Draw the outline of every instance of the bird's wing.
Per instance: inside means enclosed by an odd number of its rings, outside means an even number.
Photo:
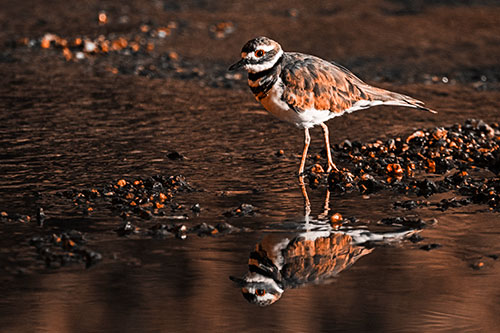
[[[361,257],[368,254],[373,250],[361,245],[354,245],[351,236],[339,233],[333,233],[326,237],[321,237],[314,240],[308,240],[300,237],[293,240],[283,252],[285,263],[282,270],[282,274],[285,281],[292,287],[296,287],[308,283],[318,283],[327,281],[352,265]]]
[[[346,69],[335,65],[316,57],[299,54],[289,54],[292,60],[282,68],[281,77],[284,84],[284,90],[282,98],[288,105],[298,112],[313,108],[317,110],[329,110],[330,112],[339,113],[346,109],[350,108],[356,101],[366,98],[362,90],[357,87],[359,82],[362,82]]]
[[[365,83],[345,68],[337,64],[328,62],[316,57],[298,53],[288,53],[289,60],[287,65],[283,66],[280,76],[284,84],[282,99],[293,109],[298,112],[313,108],[317,110],[324,110],[339,114],[347,110],[352,111],[382,104],[412,107],[434,112],[424,107],[423,103],[411,97],[371,86]]]

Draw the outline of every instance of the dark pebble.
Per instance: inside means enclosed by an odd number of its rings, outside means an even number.
[[[409,200],[405,200],[407,201],[398,201],[393,204],[394,206],[394,208],[402,208],[407,210],[411,210],[420,207],[428,205],[426,201]]]
[[[192,207],[191,205],[191,210],[195,213],[200,213],[201,211],[201,207],[199,203],[194,204]]]
[[[342,148],[345,150],[349,150],[352,149],[353,145],[352,145],[351,141],[350,141],[346,139],[342,144]]]
[[[43,226],[46,219],[46,214],[44,212],[43,208],[39,207],[37,211],[37,222],[38,226],[42,227]]]
[[[93,251],[89,250],[85,250],[84,254],[86,266],[86,268],[89,268],[97,263],[102,260],[102,256],[100,253]]]
[[[59,234],[53,234],[45,236],[35,236],[30,239],[30,245],[35,247],[39,257],[45,264],[49,268],[57,268],[75,263],[84,263],[87,268],[95,264],[102,259],[102,255],[99,253],[88,248],[84,245],[86,241],[82,233],[72,229],[71,231]]]
[[[167,153],[167,158],[169,158],[171,160],[180,160],[184,159],[184,156],[178,152],[174,151]]]
[[[212,235],[216,229],[212,226],[206,223],[202,223],[200,224],[195,226],[189,230],[190,232],[195,233],[199,236],[203,236]]]
[[[413,229],[421,229],[426,227],[427,223],[421,219],[419,218],[396,217],[392,217],[390,218],[385,218],[380,221],[382,223],[386,225],[397,226],[402,226],[407,227]]]
[[[150,236],[156,239],[162,239],[171,238],[175,237],[175,234],[165,229],[154,229],[156,230],[151,230],[149,233]]]
[[[409,184],[416,189],[415,190],[415,191],[417,195],[421,196],[428,197],[438,192],[438,188],[436,185],[436,183],[427,179],[423,179],[425,180],[416,180]]]
[[[250,204],[242,203],[240,206],[224,213],[223,215],[227,217],[237,217],[250,216],[254,216],[256,213],[256,208]]]
[[[215,227],[218,231],[222,233],[226,233],[231,232],[238,229],[232,225],[226,222],[219,222]]]
[[[123,224],[117,229],[114,231],[120,236],[124,236],[136,233],[137,232],[137,228],[130,222],[128,221]]]
[[[409,240],[413,243],[417,243],[423,240],[424,238],[419,234],[416,233],[414,234],[410,237],[409,236]]]
[[[180,225],[176,225],[172,230],[176,237],[180,239],[186,239],[187,237],[188,228],[184,225],[182,224]]]
[[[442,245],[437,243],[430,243],[432,244],[427,244],[420,247],[420,249],[427,251],[433,250],[438,248],[442,247]]]
[[[454,208],[463,206],[468,205],[471,203],[471,199],[467,198],[461,199],[451,198],[453,199],[443,199],[438,203],[437,207],[442,211],[444,211],[450,208]]]
[[[486,268],[487,265],[485,261],[481,259],[474,259],[469,265],[472,269],[476,270],[480,270]]]

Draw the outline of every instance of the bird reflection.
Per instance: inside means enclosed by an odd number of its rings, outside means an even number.
[[[279,300],[286,289],[301,287],[310,284],[326,283],[360,259],[374,250],[374,245],[388,243],[401,240],[410,236],[417,231],[412,229],[400,230],[393,232],[371,232],[365,228],[348,228],[337,230],[328,223],[320,220],[310,220],[306,214],[306,223],[302,222],[294,224],[294,232],[269,234],[264,237],[250,254],[248,265],[249,270],[242,278],[230,277],[241,289],[243,295],[249,302],[262,306],[268,306]]]

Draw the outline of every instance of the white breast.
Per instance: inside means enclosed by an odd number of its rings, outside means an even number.
[[[287,103],[282,100],[283,90],[283,86],[282,81],[279,77],[276,82],[268,92],[264,98],[260,100],[265,109],[278,118],[284,121],[295,123],[300,120],[296,112],[289,107]]]
[[[260,100],[265,109],[278,118],[291,123],[301,128],[311,128],[336,116],[328,110],[307,109],[302,112],[297,112],[290,108],[287,103],[282,100],[283,90],[283,84],[280,78],[279,78],[269,91],[266,97]]]

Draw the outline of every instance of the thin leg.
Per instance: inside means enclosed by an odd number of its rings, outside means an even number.
[[[319,124],[321,125],[323,129],[325,142],[326,150],[327,154],[328,164],[327,172],[330,172],[332,169],[336,171],[339,171],[335,164],[334,165],[333,160],[331,154],[329,140],[329,133],[327,125],[326,125],[323,123]]]
[[[307,154],[310,143],[310,136],[308,128],[305,128],[305,140],[304,147],[299,170],[299,185],[301,188],[302,193],[304,200],[304,207],[306,219],[307,223],[308,219],[311,209],[310,208],[310,203],[305,185],[303,175],[304,170],[305,166],[305,162],[307,157]]]
[[[326,219],[330,210],[329,206],[330,196],[330,192],[327,188],[327,190],[324,203],[323,210],[323,212],[317,217],[321,220],[322,219]]]
[[[310,213],[311,210],[310,205],[311,207],[310,203],[305,185],[302,174],[299,177],[299,185],[301,189],[304,200],[304,206],[305,216],[308,217]]]
[[[307,128],[305,128],[305,140],[303,152],[300,166],[299,171],[299,177],[303,174],[308,150],[310,142],[310,138],[309,129]]]

